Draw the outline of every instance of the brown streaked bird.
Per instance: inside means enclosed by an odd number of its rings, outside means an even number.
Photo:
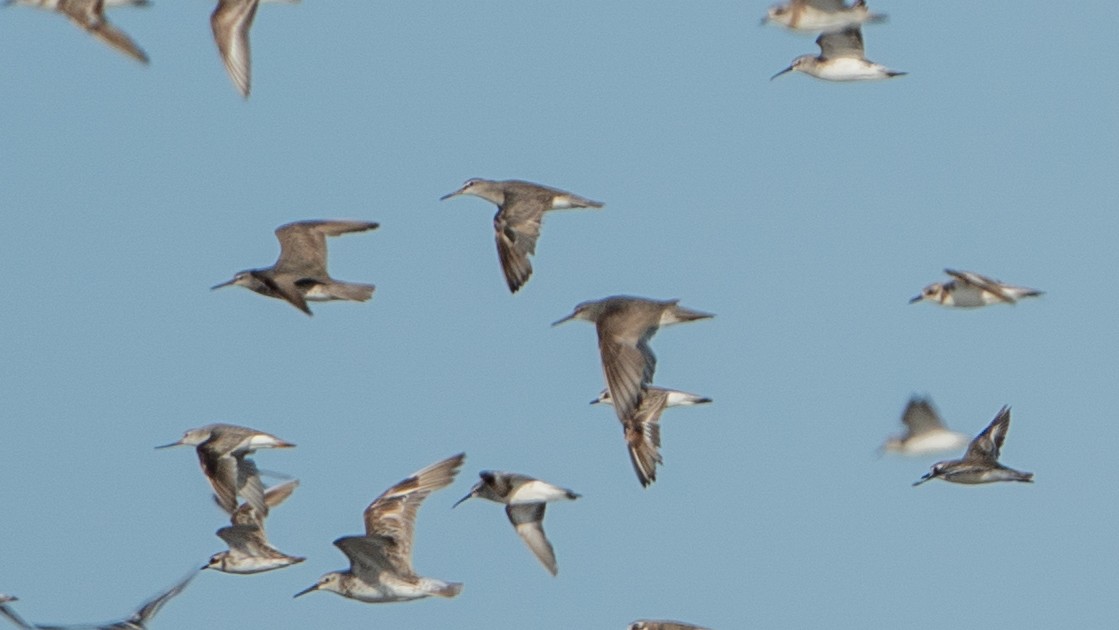
[[[628,626],[628,630],[710,630],[707,628],[676,621],[655,620],[638,620],[633,622]]]
[[[210,18],[214,40],[231,80],[241,95],[247,100],[251,90],[251,56],[249,34],[259,4],[270,0],[219,0]],[[294,4],[300,0],[274,0]]]
[[[553,576],[557,574],[557,565],[553,547],[547,538],[542,526],[547,502],[558,500],[574,500],[581,496],[569,490],[521,474],[493,471],[481,471],[481,479],[467,495],[454,504],[452,508],[471,498],[477,497],[504,504],[507,516],[518,534],[538,559]]]
[[[305,561],[303,557],[290,556],[279,551],[268,542],[264,529],[265,516],[259,512],[246,502],[241,504],[231,516],[231,525],[217,530],[216,535],[226,542],[229,549],[213,555],[203,569],[210,569],[233,574],[254,574],[281,568]],[[298,485],[297,479],[267,489],[264,494],[264,501],[268,508],[273,508],[287,499]],[[215,501],[220,501],[215,495]]]
[[[117,622],[92,626],[97,630],[147,630],[147,624],[169,600],[182,592],[198,572],[194,570],[178,583],[170,589],[142,604],[140,608],[128,618]],[[78,628],[89,628],[89,625],[71,626],[55,626],[36,624],[33,627],[39,630],[72,630]]]
[[[641,402],[633,414],[622,421],[624,434],[633,468],[642,486],[646,487],[656,480],[656,466],[663,462],[659,449],[661,444],[659,419],[665,408],[676,406],[688,406],[713,402],[708,398],[677,390],[673,390],[649,385],[645,389]],[[591,404],[602,403],[612,405],[613,402],[608,389],[604,389]]]
[[[350,560],[350,569],[326,573],[313,585],[293,595],[297,597],[316,590],[333,592],[345,597],[369,603],[399,602],[423,598],[433,595],[450,598],[460,594],[463,585],[416,575],[412,565],[412,548],[417,512],[422,503],[431,493],[452,483],[464,460],[465,454],[461,453],[422,469],[394,485],[375,499],[364,511],[365,535],[340,537],[333,542]]]
[[[497,181],[475,178],[469,180],[459,189],[440,198],[442,200],[461,195],[473,195],[494,203],[499,209],[493,220],[497,248],[501,265],[510,291],[515,293],[528,281],[533,271],[529,256],[534,255],[544,213],[556,209],[585,208],[601,208],[604,204],[565,191],[529,182],[517,180]]]
[[[255,462],[247,456],[260,448],[290,448],[296,446],[270,434],[237,425],[216,423],[186,431],[180,441],[156,447],[165,448],[183,445],[195,446],[202,470],[213,488],[216,501],[228,513],[232,515],[238,507],[237,496],[241,496],[262,515],[267,515],[268,511],[264,496],[264,491]]]
[[[5,4],[30,6],[61,13],[76,25],[103,42],[123,53],[147,65],[149,60],[145,52],[125,33],[111,24],[104,15],[104,8],[111,6],[145,6],[149,4],[147,0],[6,0]]]
[[[306,302],[338,300],[368,301],[375,290],[375,285],[336,281],[327,272],[327,252],[326,237],[376,229],[380,225],[374,222],[339,220],[315,220],[284,224],[274,231],[282,249],[279,258],[272,267],[240,271],[229,281],[213,286],[211,290],[233,285],[242,286],[262,295],[285,300],[308,315],[313,315]]]
[[[973,272],[946,269],[943,271],[953,279],[942,283],[934,283],[925,287],[920,294],[910,299],[910,304],[922,301],[930,301],[946,307],[969,308],[980,307],[1000,303],[1015,304],[1020,298],[1041,296],[1044,292],[1035,289],[1007,284]]]
[[[601,359],[607,386],[618,418],[624,423],[631,417],[641,402],[646,386],[651,383],[655,369],[656,359],[648,343],[660,326],[709,318],[714,315],[678,306],[678,300],[657,300],[627,296],[612,296],[600,300],[584,302],[576,306],[573,313],[553,323],[553,327],[573,319],[580,319],[596,323]]]
[[[1010,417],[1010,406],[1004,406],[990,423],[971,443],[962,459],[944,461],[934,464],[931,470],[911,485],[917,486],[931,479],[939,478],[950,482],[966,484],[975,484],[1004,481],[1032,482],[1033,473],[1021,472],[1007,467],[998,462],[999,455],[1009,427]]]

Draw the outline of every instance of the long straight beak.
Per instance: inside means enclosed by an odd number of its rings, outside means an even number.
[[[234,284],[235,280],[231,279],[231,280],[215,285],[211,287],[211,290],[214,290]]]
[[[159,449],[160,449],[173,447],[181,445],[181,441],[178,441],[173,443],[157,446],[154,448]]]
[[[925,474],[923,477],[911,485],[915,487],[935,477],[932,472]]]
[[[923,299],[923,295],[917,295],[909,300],[910,305],[911,304],[919,302]]]
[[[442,196],[439,200],[442,201],[458,195],[460,194],[461,190],[462,189],[460,189]]]
[[[297,598],[313,591],[318,590],[319,584],[317,583],[293,595],[293,598]]]
[[[561,319],[556,321],[551,324],[553,327],[571,320],[575,318],[575,313],[570,314]]]
[[[780,76],[789,72],[793,70],[793,66],[790,65],[790,66],[783,70],[773,75],[770,79],[771,81]]]
[[[473,497],[474,495],[472,491],[471,493],[458,500],[457,502],[452,505],[452,509],[453,509],[463,502]]]

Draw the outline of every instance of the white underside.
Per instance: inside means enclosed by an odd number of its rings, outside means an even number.
[[[968,436],[947,430],[940,430],[917,435],[901,444],[897,451],[906,455],[921,455],[961,449],[967,446],[970,440]]]
[[[545,502],[570,498],[566,490],[539,480],[535,480],[524,484],[518,488],[510,495],[509,500],[510,505]]]
[[[819,63],[814,68],[805,68],[804,72],[820,79],[832,81],[845,81],[878,80],[890,78],[885,67],[862,59],[851,57],[839,57]]]

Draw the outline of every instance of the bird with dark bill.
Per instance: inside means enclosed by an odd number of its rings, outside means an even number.
[[[971,443],[962,459],[943,461],[934,464],[931,470],[911,485],[917,486],[929,480],[938,478],[951,482],[965,484],[977,484],[1004,481],[1033,482],[1033,473],[1016,471],[999,463],[998,458],[1009,427],[1010,417],[1010,406],[1004,406],[990,423]]]

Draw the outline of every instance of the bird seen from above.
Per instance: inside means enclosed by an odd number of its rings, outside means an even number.
[[[228,513],[232,515],[238,507],[237,497],[241,495],[260,515],[267,515],[268,511],[263,488],[256,465],[248,455],[260,448],[291,448],[296,445],[269,434],[245,427],[221,423],[216,423],[186,431],[179,441],[155,448],[168,448],[181,445],[194,446],[203,472],[212,486],[217,503]]]
[[[412,549],[417,511],[429,494],[452,483],[464,460],[465,454],[461,453],[422,469],[394,485],[375,499],[364,511],[365,535],[340,537],[333,542],[350,560],[350,569],[326,573],[313,585],[293,595],[298,597],[316,590],[333,592],[345,597],[368,603],[399,602],[423,598],[433,595],[451,598],[461,593],[462,585],[416,575],[412,565]]]
[[[647,385],[652,382],[657,360],[648,344],[660,326],[709,318],[714,315],[678,306],[678,300],[657,300],[627,296],[613,296],[598,300],[579,303],[571,314],[553,323],[553,327],[575,318],[594,322],[598,336],[602,366],[611,400],[620,421],[625,424],[639,406]]]
[[[858,0],[849,6],[845,6],[842,0],[790,0],[786,4],[773,6],[768,9],[767,16],[761,20],[763,24],[770,22],[779,24],[790,30],[805,33],[827,33],[840,31],[866,23],[884,22],[887,16],[870,13],[865,0]]]
[[[1009,427],[1010,417],[1010,406],[1004,406],[990,423],[970,444],[962,459],[944,461],[934,464],[931,470],[911,485],[917,486],[931,479],[937,478],[956,483],[969,484],[977,484],[1002,481],[1032,482],[1033,473],[1021,472],[1007,467],[998,462],[1000,451]]]
[[[303,562],[305,558],[285,554],[276,549],[268,542],[264,529],[265,516],[245,501],[231,515],[231,525],[217,530],[216,534],[228,545],[229,549],[213,555],[203,569],[210,569],[233,574],[252,574],[264,572]],[[297,479],[267,489],[264,494],[264,500],[267,508],[273,508],[288,498],[298,485]]]
[[[308,315],[313,315],[306,302],[338,300],[368,301],[375,290],[375,285],[343,282],[332,279],[327,272],[327,254],[326,237],[376,229],[380,225],[374,222],[339,220],[315,220],[289,223],[274,230],[281,247],[280,256],[272,267],[240,271],[229,281],[213,286],[212,290],[232,285],[241,286],[266,296],[285,300]]]
[[[214,40],[232,82],[242,96],[247,99],[251,90],[251,55],[249,33],[259,4],[269,0],[219,0],[210,18]],[[276,0],[292,4],[300,0]]]
[[[481,471],[481,479],[466,496],[455,503],[454,507],[471,498],[477,497],[504,504],[507,516],[517,533],[550,573],[554,576],[558,571],[554,550],[543,529],[542,523],[547,502],[559,500],[574,500],[581,496],[569,490],[521,474],[493,471]]]
[[[71,20],[74,24],[110,46],[142,63],[148,64],[149,60],[145,52],[125,33],[111,24],[104,15],[104,8],[114,6],[148,6],[149,0],[6,0],[4,5],[25,5],[61,13]]]
[[[901,420],[906,429],[904,435],[889,437],[882,447],[882,451],[898,453],[904,455],[920,455],[958,449],[968,444],[971,439],[965,434],[949,430],[940,417],[930,400],[914,396],[908,403],[903,413]]]
[[[946,307],[967,308],[975,308],[999,303],[1016,304],[1019,299],[1026,297],[1035,297],[1045,294],[1039,290],[1007,284],[973,272],[946,269],[943,271],[953,279],[946,282],[930,284],[923,289],[921,293],[909,300],[910,304],[925,301],[929,301]]]
[[[656,480],[656,466],[663,462],[659,449],[661,444],[659,419],[662,413],[667,407],[703,404],[713,402],[710,398],[684,392],[649,385],[645,387],[645,392],[637,409],[629,416],[622,420],[623,430],[633,468],[642,486],[647,487]],[[590,404],[613,404],[608,388],[604,390]]]
[[[466,181],[461,188],[440,198],[441,201],[460,195],[470,195],[479,197],[497,205],[499,209],[493,220],[497,249],[501,265],[510,291],[515,293],[530,279],[533,269],[528,256],[534,255],[544,213],[551,210],[577,208],[601,208],[604,204],[555,188],[518,180],[496,181],[476,178]]]
[[[819,79],[830,81],[859,81],[887,79],[907,74],[908,73],[891,70],[879,64],[868,61],[865,57],[863,38],[860,29],[856,27],[832,33],[822,34],[815,40],[821,51],[820,56],[804,55],[795,58],[791,65],[772,76],[771,80],[789,72],[798,71]]]

